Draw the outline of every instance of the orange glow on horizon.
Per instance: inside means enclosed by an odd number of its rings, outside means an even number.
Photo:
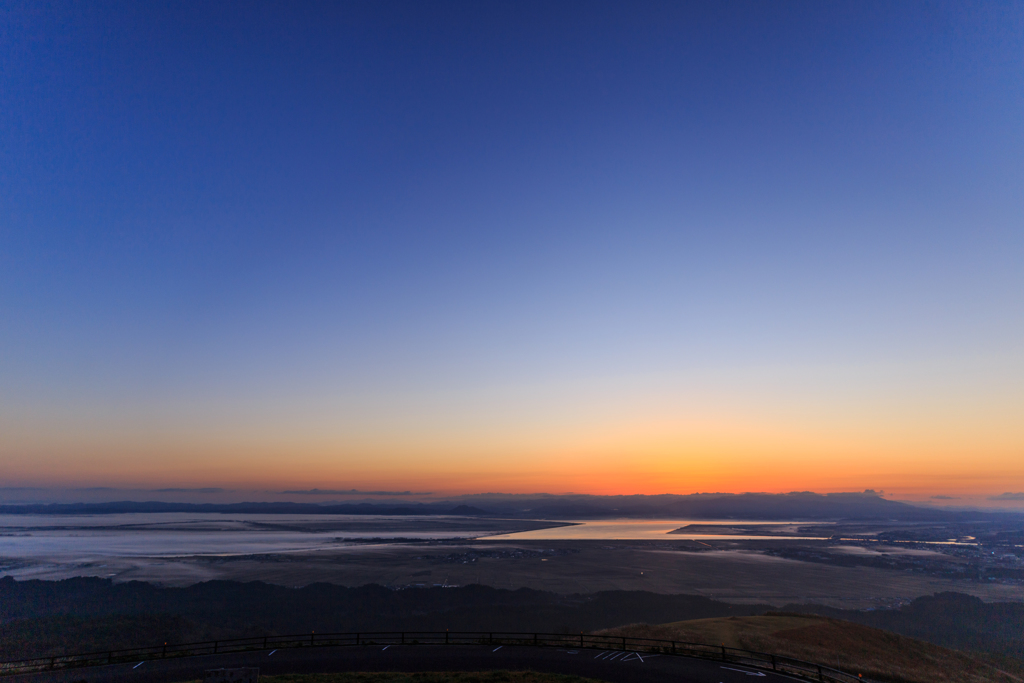
[[[262,491],[310,489],[411,490],[439,494],[568,492],[612,495],[709,492],[874,491],[917,499],[941,495],[981,497],[1024,491],[1024,435],[1019,418],[1024,397],[1016,383],[1002,391],[948,392],[930,397],[922,390],[875,399],[873,394],[818,404],[796,394],[752,392],[663,395],[641,386],[615,393],[607,387],[573,403],[567,394],[534,390],[476,409],[472,395],[439,407],[425,398],[385,400],[361,412],[349,405],[307,399],[284,412],[254,404],[232,411],[203,405],[154,415],[73,411],[57,415],[11,406],[0,419],[0,479],[8,486],[218,487]],[[972,402],[961,397],[985,396]]]
[[[1024,461],[1012,440],[992,435],[986,444],[935,438],[891,438],[885,434],[826,434],[749,423],[734,429],[728,423],[707,422],[700,424],[636,424],[592,430],[585,434],[537,435],[532,439],[468,438],[397,439],[386,442],[276,439],[257,442],[240,439],[199,440],[163,439],[158,444],[101,438],[74,446],[74,459],[66,457],[68,445],[57,441],[4,455],[4,481],[67,486],[210,486],[266,490],[305,489],[415,490],[449,495],[490,491],[510,493],[568,492],[610,495],[750,491],[777,493],[801,490],[821,492],[882,489],[892,494],[925,498],[932,494],[981,495],[1024,489]]]

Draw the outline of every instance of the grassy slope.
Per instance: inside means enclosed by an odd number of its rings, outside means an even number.
[[[955,682],[960,683],[1018,683],[1024,680],[1019,674],[1000,669],[960,652],[860,624],[812,615],[769,614],[762,616],[734,617],[691,620],[658,625],[636,624],[604,630],[598,633],[715,644],[783,655],[832,666],[870,679],[927,683]]]

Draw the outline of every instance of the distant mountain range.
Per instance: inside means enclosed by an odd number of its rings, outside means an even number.
[[[490,516],[488,511],[466,505],[449,502],[396,504],[362,503],[328,504],[283,502],[202,503],[116,501],[100,503],[67,503],[8,505],[0,505],[0,514],[94,514],[186,512],[197,513],[270,514],[325,514],[409,516],[416,515],[433,515]]]
[[[951,521],[1006,519],[1011,516],[1024,517],[1019,513],[959,511],[917,506],[902,502],[888,500],[871,490],[862,492],[818,494],[811,492],[796,492],[781,494],[751,493],[733,494],[721,493],[608,496],[580,495],[527,495],[481,494],[458,497],[458,502],[494,513],[550,519],[577,519],[621,517],[634,518],[771,520],[840,520]]]
[[[261,514],[434,515],[491,516],[550,519],[649,518],[768,520],[877,520],[937,522],[944,521],[999,520],[1024,517],[1021,513],[947,510],[923,507],[885,499],[872,490],[859,493],[829,493],[796,492],[783,494],[746,493],[741,494],[643,495],[615,496],[528,494],[474,494],[441,501],[397,503],[366,502],[326,503],[270,502],[217,503],[135,502],[0,505],[0,514],[94,514],[171,512]]]

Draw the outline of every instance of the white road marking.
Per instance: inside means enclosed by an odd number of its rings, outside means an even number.
[[[492,650],[492,653],[495,652],[503,647],[504,646],[499,646]]]
[[[623,653],[619,652],[621,653],[616,653],[607,659],[607,661],[611,661],[623,655]]]
[[[390,645],[386,646],[381,650],[383,651],[387,650],[390,646]]]
[[[568,649],[567,654],[574,655],[578,654],[578,650],[569,650]]]
[[[146,662],[143,661],[141,662],[140,662],[133,667],[133,670],[138,668],[140,666]]]
[[[273,655],[277,650],[276,648],[275,650],[271,651],[268,655],[268,657]]]
[[[759,672],[753,672],[745,670],[737,669],[729,667],[722,666],[719,668],[735,671],[744,673],[749,676],[759,676],[764,677],[766,674]]]

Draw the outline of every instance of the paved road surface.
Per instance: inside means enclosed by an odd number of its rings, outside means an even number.
[[[617,683],[792,683],[792,678],[739,665],[677,656],[648,654],[617,650],[577,649],[546,647],[458,645],[368,645],[353,647],[320,647],[204,656],[129,663],[9,677],[3,683],[74,683],[80,681],[91,683],[171,683],[200,679],[207,668],[258,666],[262,674],[307,673],[361,671],[459,671],[526,670],[577,675]]]

